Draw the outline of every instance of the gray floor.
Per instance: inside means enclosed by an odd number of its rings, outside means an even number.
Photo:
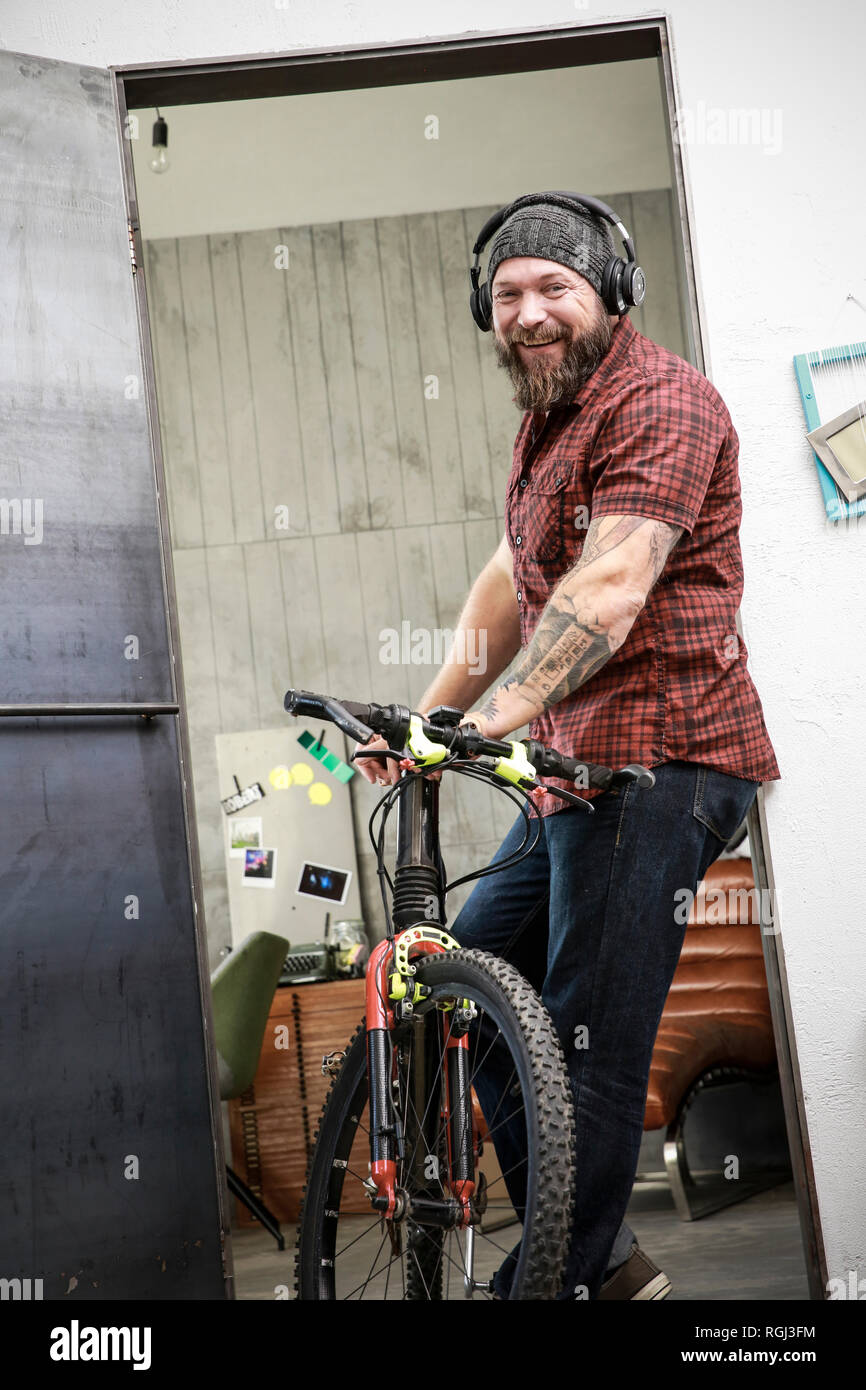
[[[789,1182],[694,1222],[682,1222],[676,1215],[671,1197],[664,1184],[637,1184],[628,1211],[628,1221],[647,1254],[672,1280],[671,1300],[743,1301],[765,1299],[789,1301],[809,1299],[793,1184]],[[285,1226],[286,1250],[280,1253],[273,1238],[261,1230],[238,1230],[233,1233],[236,1297],[250,1301],[293,1296],[294,1227]],[[517,1241],[520,1228],[514,1227],[494,1236],[507,1250]],[[357,1267],[359,1281],[370,1268],[359,1244]],[[401,1298],[402,1290],[392,1282],[387,1298]],[[359,1229],[369,1224],[365,1218],[357,1218]],[[452,1296],[460,1297],[459,1288],[454,1288]]]

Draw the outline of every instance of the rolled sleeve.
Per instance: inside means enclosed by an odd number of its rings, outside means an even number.
[[[648,516],[693,531],[718,459],[734,429],[726,409],[715,404],[699,383],[676,376],[632,383],[611,402],[591,452],[592,517],[611,514]]]

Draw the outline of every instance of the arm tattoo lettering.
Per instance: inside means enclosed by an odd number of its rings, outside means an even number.
[[[541,617],[536,631],[509,678],[493,692],[479,713],[495,720],[502,712],[503,694],[511,691],[527,708],[527,719],[557,703],[590,679],[625,641],[637,612],[602,619],[599,613],[586,606],[585,573],[595,561],[615,550],[639,529],[644,527],[645,552],[639,572],[634,573],[635,586],[648,594],[660,576],[671,550],[682,534],[683,528],[639,516],[602,517],[590,523],[579,562],[559,583]]]
[[[506,684],[515,687],[515,693],[524,697],[527,704],[535,708],[540,702],[545,709],[563,699],[603,666],[620,644],[595,613],[583,610],[576,612],[566,596],[556,594],[545,610],[533,637]],[[563,600],[568,607],[558,607]]]

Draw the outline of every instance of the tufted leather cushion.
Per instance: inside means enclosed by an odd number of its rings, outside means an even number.
[[[674,1119],[680,1102],[692,1083],[708,1068],[719,1065],[740,1066],[755,1070],[771,1069],[776,1059],[761,940],[758,892],[755,887],[750,859],[716,860],[699,886],[689,916],[681,956],[662,1015],[651,1063],[644,1124],[645,1131],[666,1126]]]

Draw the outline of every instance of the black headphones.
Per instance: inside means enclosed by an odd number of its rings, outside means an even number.
[[[622,236],[628,260],[615,255],[609,259],[603,271],[601,297],[608,313],[621,316],[631,307],[638,307],[645,299],[646,277],[637,262],[634,244],[622,222],[606,204],[592,197],[571,193],[555,191],[533,195],[524,195],[492,215],[483,226],[473,248],[474,263],[470,270],[472,289],[470,307],[475,324],[484,332],[492,329],[492,297],[487,281],[479,285],[481,251],[517,207],[546,202],[581,206],[615,226]]]

